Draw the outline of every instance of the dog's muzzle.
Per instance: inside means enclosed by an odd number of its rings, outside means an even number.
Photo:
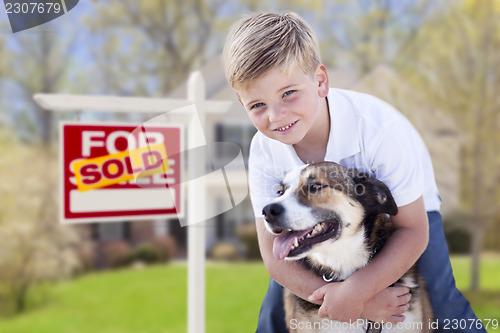
[[[267,205],[263,209],[262,214],[263,214],[273,234],[279,234],[283,232],[283,228],[280,228],[280,223],[285,213],[285,207],[278,203],[272,203]]]
[[[303,225],[303,229],[292,228],[287,224],[286,209],[281,203],[272,203],[265,206],[262,212],[266,221],[266,226],[269,231],[276,236],[273,243],[273,252],[276,258],[280,259],[297,257],[299,255],[307,251],[314,245],[330,239],[335,239],[338,235],[340,227],[340,220],[337,214],[329,210],[317,209],[311,216],[310,222],[315,223],[312,225]]]

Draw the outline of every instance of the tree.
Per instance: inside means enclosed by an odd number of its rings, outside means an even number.
[[[0,159],[0,174],[9,176],[0,183],[0,191],[2,199],[0,203],[0,297],[2,301],[0,311],[8,313],[24,311],[29,292],[33,286],[45,281],[51,281],[70,276],[78,266],[78,262],[72,248],[78,240],[75,229],[59,225],[56,211],[58,198],[56,188],[57,167],[53,155],[47,155],[46,150],[36,146],[28,146],[19,142],[15,136],[4,128],[0,128],[0,156],[10,156]]]
[[[141,1],[128,0],[124,1],[93,1],[93,9],[84,21],[89,27],[92,34],[93,54],[103,84],[99,89],[100,93],[155,95],[163,96],[186,78],[190,71],[200,66],[210,52],[211,38],[221,23],[217,21],[218,9],[224,1],[220,0],[204,1],[200,0],[174,1],[153,0]]]
[[[13,34],[6,36],[6,43],[3,60],[3,72],[2,79],[4,87],[2,94],[3,105],[9,111],[12,122],[19,131],[31,141],[40,141],[47,145],[51,142],[54,130],[54,115],[50,112],[39,107],[34,101],[32,97],[35,93],[46,93],[68,91],[72,86],[65,76],[68,70],[71,59],[70,55],[74,44],[56,31],[43,31],[39,32]]]
[[[416,88],[424,92],[431,103],[446,111],[454,117],[465,138],[462,149],[461,194],[463,208],[470,211],[473,217],[471,222],[472,242],[471,290],[476,290],[479,286],[479,260],[485,235],[494,218],[500,213],[498,205],[500,194],[497,185],[500,179],[500,151],[498,145],[500,141],[500,100],[497,92],[500,85],[500,59],[498,55],[500,48],[500,6],[493,1],[475,1],[464,0],[454,3],[443,2],[440,12],[424,24],[402,58],[400,65]]]
[[[421,1],[373,0],[364,0],[350,1],[343,0],[332,2],[323,2],[318,19],[319,37],[321,41],[323,61],[327,64],[354,69],[361,76],[368,73],[375,67],[380,64],[392,65],[399,55],[414,38],[422,22],[434,9],[433,2]]]

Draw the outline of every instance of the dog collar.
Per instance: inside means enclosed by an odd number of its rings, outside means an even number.
[[[335,274],[331,273],[324,273],[322,276],[324,281],[328,283],[331,282],[340,282],[345,281],[336,278]]]

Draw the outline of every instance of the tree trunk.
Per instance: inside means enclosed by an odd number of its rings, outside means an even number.
[[[485,233],[484,228],[481,224],[481,221],[476,221],[480,223],[478,223],[478,228],[475,228],[472,235],[472,246],[471,269],[471,274],[470,287],[469,287],[471,291],[478,291],[480,283],[480,256]]]
[[[473,142],[473,164],[474,168],[473,175],[473,215],[472,246],[471,281],[470,290],[475,291],[479,290],[480,274],[479,268],[480,266],[480,255],[483,243],[485,226],[485,215],[482,210],[483,200],[484,198],[483,193],[484,189],[483,184],[483,173],[484,139],[485,122],[484,115],[485,111],[484,104],[484,89],[478,93],[478,97],[483,97],[479,102],[475,109],[474,131]],[[484,80],[480,80],[480,85],[484,83]]]
[[[15,296],[16,297],[15,312],[18,313],[23,313],[26,308],[26,300],[29,287],[29,284],[22,284],[18,292]]]

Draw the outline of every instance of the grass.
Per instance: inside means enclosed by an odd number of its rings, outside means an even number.
[[[185,264],[174,263],[166,266],[154,266],[141,270],[124,270],[90,274],[71,281],[60,283],[52,287],[44,302],[33,304],[27,313],[18,316],[0,319],[0,332],[5,333],[137,333],[157,333],[186,332],[187,286],[187,270]],[[254,263],[218,264],[208,263],[206,271],[206,333],[251,332],[255,330],[260,304],[267,288],[269,276],[261,262]],[[480,319],[500,319],[500,259],[496,257],[483,259],[481,289],[478,293],[465,292]],[[458,286],[464,290],[468,287],[470,262],[467,257],[455,257],[452,261]]]
[[[160,333],[185,332],[187,328],[187,270],[186,265],[173,263],[165,266],[154,266],[141,270],[127,270],[90,274],[73,281],[61,283],[55,286],[46,302],[31,309],[25,314],[16,317],[0,319],[0,333],[81,333],[85,332],[100,333]],[[257,321],[260,304],[267,288],[269,276],[261,263],[243,263],[241,264],[208,264],[206,274],[206,332],[246,332],[254,330]]]
[[[469,301],[478,318],[483,319],[497,319],[500,323],[500,257],[491,255],[487,255],[482,257],[481,266],[481,290],[474,292],[468,291],[470,280],[470,258],[463,256],[452,258],[453,269],[458,288],[462,291]],[[500,329],[494,330],[489,329],[488,332],[500,331]]]

